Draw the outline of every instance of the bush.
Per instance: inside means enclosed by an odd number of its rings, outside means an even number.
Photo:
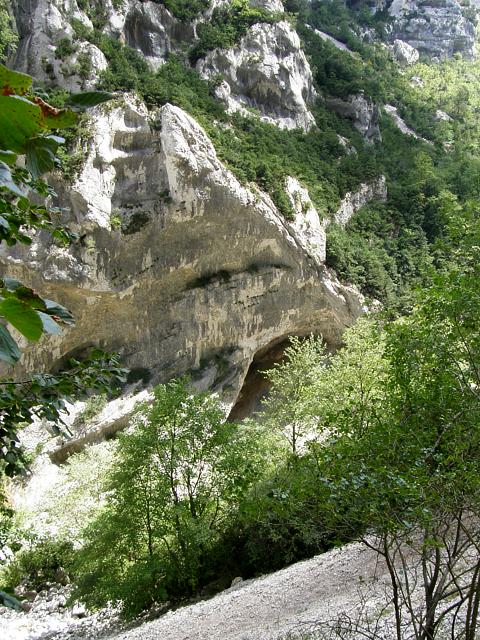
[[[264,9],[250,6],[248,0],[231,0],[233,1],[215,9],[209,21],[199,24],[198,29],[199,41],[190,49],[189,58],[192,65],[211,50],[218,48],[231,48],[244,36],[252,25],[258,23],[273,23],[281,19],[281,15],[274,14]]]
[[[72,55],[76,52],[77,48],[68,37],[60,39],[56,44],[55,53],[55,58],[62,60],[64,60]]]
[[[39,591],[47,587],[49,583],[58,581],[58,573],[61,569],[68,574],[71,570],[74,553],[73,546],[69,540],[50,538],[34,539],[15,554],[13,561],[6,565],[0,573],[0,583],[4,589],[11,592],[22,582],[29,588]]]
[[[90,397],[86,400],[84,409],[76,416],[75,422],[78,424],[85,423],[90,421],[98,415],[104,409],[107,404],[108,400],[105,394],[99,395],[94,395]]]
[[[198,16],[198,14],[207,9],[210,4],[210,0],[154,0],[154,1],[164,5],[175,17],[184,22],[192,20]]]

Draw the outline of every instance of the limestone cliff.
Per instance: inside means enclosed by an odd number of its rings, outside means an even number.
[[[34,349],[28,347],[22,362],[23,370],[51,366],[93,344],[121,352],[128,367],[149,371],[154,381],[191,371],[202,386],[222,390],[234,401],[256,353],[276,345],[292,334],[322,333],[328,342],[337,344],[345,327],[353,323],[362,310],[362,296],[353,288],[341,284],[325,265],[327,217],[324,211],[317,211],[298,176],[292,175],[280,186],[295,215],[290,223],[283,218],[270,198],[255,186],[242,184],[220,161],[210,140],[195,120],[180,109],[167,104],[157,112],[150,112],[132,96],[96,111],[91,124],[92,140],[86,162],[73,186],[53,177],[60,205],[66,209],[65,222],[79,234],[80,241],[68,249],[57,248],[47,236],[38,235],[29,249],[2,250],[2,269],[66,304],[78,322],[63,338],[50,338]],[[172,52],[184,54],[217,9],[230,3],[218,0],[189,20],[174,15],[160,2],[133,0],[97,3],[98,12],[86,11],[92,3],[69,0],[11,0],[20,40],[12,65],[31,74],[48,87],[56,84],[74,90],[92,88],[107,65],[106,55],[81,32],[94,28],[138,51],[154,70],[159,68]],[[213,47],[195,62],[198,73],[212,82],[211,91],[231,111],[252,112],[281,128],[316,132],[315,107],[320,105],[355,127],[370,145],[381,143],[380,106],[360,90],[350,95],[332,95],[315,88],[314,74],[293,23],[278,0],[252,0],[251,5],[272,12],[274,20],[253,24],[232,47]],[[397,59],[407,65],[418,59],[419,52],[440,58],[461,52],[467,57],[475,55],[474,18],[454,0],[431,3],[369,1],[371,11],[386,10],[390,17],[387,39]],[[334,219],[343,226],[368,199],[386,199],[386,182],[377,174],[376,179],[339,194],[343,199]],[[357,56],[347,46],[324,32],[316,32],[348,56]],[[356,155],[355,145],[342,135],[336,136],[348,154]],[[349,2],[358,9],[364,2]]]
[[[79,351],[93,343],[122,353],[129,368],[148,368],[159,381],[191,370],[208,387],[222,389],[234,400],[256,352],[293,334],[322,333],[328,342],[337,344],[343,331],[361,313],[362,299],[356,290],[342,285],[324,265],[324,233],[307,195],[293,179],[288,187],[292,198],[299,203],[295,221],[288,224],[277,212],[270,199],[260,191],[242,186],[217,158],[213,146],[200,126],[180,109],[166,104],[151,122],[144,106],[129,98],[121,106],[99,110],[94,120],[94,141],[86,164],[74,186],[58,185],[59,201],[70,209],[66,221],[83,236],[81,242],[67,249],[55,247],[47,237],[38,236],[29,250],[19,247],[3,256],[3,269],[67,305],[76,317],[76,326],[62,338],[49,338],[39,347],[27,350],[22,362],[25,368],[52,366],[67,354]],[[112,220],[119,221],[120,228],[112,228]]]

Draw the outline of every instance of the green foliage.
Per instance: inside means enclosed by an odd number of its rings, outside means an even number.
[[[250,6],[248,0],[232,0],[231,2],[216,8],[208,21],[199,24],[198,29],[199,41],[193,45],[189,53],[189,59],[192,64],[207,54],[211,50],[218,48],[231,48],[245,35],[250,27],[257,23],[267,23],[271,24],[280,20],[282,16],[270,12],[264,9]]]
[[[77,544],[81,541],[83,530],[97,517],[103,506],[104,500],[105,483],[112,463],[117,444],[117,440],[110,440],[84,448],[82,452],[71,455],[61,467],[58,481],[48,489],[40,504],[32,508],[23,510],[19,517],[22,527],[27,530],[32,529],[40,532],[54,530],[57,537],[70,540]]]
[[[58,581],[58,572],[62,570],[68,574],[71,569],[73,557],[73,547],[71,541],[51,538],[34,538],[16,553],[14,559],[2,568],[0,575],[0,584],[5,590],[13,592],[14,588],[22,582],[26,587],[39,591],[46,588],[49,583]]]
[[[84,396],[88,389],[94,389],[103,392],[109,391],[113,385],[124,380],[125,370],[121,368],[118,356],[105,353],[99,350],[93,350],[88,357],[81,362],[73,357],[68,361],[66,370],[56,374],[37,374],[24,381],[4,380],[0,382],[0,414],[2,422],[1,440],[2,446],[2,458],[0,464],[0,472],[11,476],[25,471],[25,461],[17,434],[20,423],[29,423],[36,417],[54,422],[53,430],[59,435],[63,433],[57,425],[62,423],[61,414],[66,408],[66,402]]]
[[[354,532],[350,531],[343,537],[326,526],[328,519],[325,515],[324,501],[327,495],[318,481],[322,474],[313,455],[302,454],[280,463],[265,480],[257,483],[253,491],[248,494],[240,504],[233,526],[222,539],[222,543],[236,563],[236,572],[246,577],[278,570],[294,562],[311,557],[330,548],[333,544],[350,540]]]
[[[154,1],[164,5],[172,14],[180,20],[185,22],[190,21],[197,17],[202,12],[206,10],[210,5],[210,0],[154,0]]]
[[[264,420],[273,425],[273,428],[279,429],[287,440],[293,454],[297,454],[298,444],[312,427],[309,420],[309,412],[306,403],[305,390],[312,384],[325,368],[327,359],[326,350],[322,339],[311,336],[303,340],[296,337],[290,337],[290,344],[286,349],[281,362],[275,364],[273,368],[265,372],[266,377],[272,385],[272,389],[262,407]]]
[[[73,42],[68,37],[64,37],[57,41],[55,49],[55,56],[57,59],[64,60],[69,57],[75,53],[77,49]]]
[[[315,425],[319,437],[298,459],[303,466],[311,464],[310,479],[301,481],[309,496],[303,524],[307,529],[311,516],[320,527],[325,542],[361,537],[394,564],[390,572],[398,639],[403,638],[401,621],[404,614],[419,622],[418,637],[438,637],[443,622],[439,602],[465,610],[472,639],[477,623],[468,611],[479,590],[476,581],[478,559],[480,502],[479,467],[480,439],[479,362],[480,334],[478,326],[480,225],[476,206],[462,212],[451,208],[442,250],[450,253],[428,289],[417,294],[415,307],[410,315],[382,326],[371,319],[361,321],[344,335],[345,347],[329,358],[328,368],[319,353],[314,379],[306,382],[301,392],[301,408]],[[424,600],[412,609],[408,601],[412,593],[407,574],[416,561],[423,569]],[[296,376],[297,361],[309,363],[311,353],[310,344],[299,345],[293,362],[284,365],[279,392],[290,374]],[[280,494],[284,502],[283,511],[295,532],[300,531],[298,517],[290,502],[291,486],[283,481]],[[260,514],[282,513],[281,506],[264,500],[267,506],[259,509]],[[266,554],[258,544],[260,562]],[[321,506],[313,511],[316,498]],[[445,575],[438,583],[434,575]],[[456,615],[451,627],[457,629]],[[278,519],[271,526],[277,530]]]
[[[85,423],[90,421],[94,418],[100,414],[107,404],[108,400],[106,394],[102,394],[100,395],[94,395],[88,398],[85,405],[84,409],[76,416],[76,421],[79,423]]]
[[[18,41],[18,37],[12,27],[12,20],[8,10],[8,5],[7,0],[0,0],[0,63],[5,61],[8,55],[14,52]]]
[[[121,601],[125,616],[132,616],[156,601],[176,598],[193,593],[208,577],[207,560],[222,531],[227,527],[233,505],[252,483],[262,465],[256,443],[246,430],[225,421],[217,400],[206,394],[192,395],[184,379],[154,388],[154,404],[142,404],[138,411],[134,431],[120,435],[117,455],[105,487],[107,493],[105,509],[85,532],[86,542],[77,559],[78,584],[77,595],[82,597],[89,606],[98,607],[109,601]]]

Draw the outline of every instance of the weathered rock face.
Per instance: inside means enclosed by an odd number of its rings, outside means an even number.
[[[19,46],[12,64],[16,68],[30,74],[40,81],[56,84],[73,91],[83,88],[89,89],[96,83],[99,74],[107,65],[104,55],[95,45],[85,42],[75,41],[75,52],[58,58],[57,45],[62,38],[74,38],[73,20],[77,20],[90,29],[94,26],[87,14],[80,9],[76,0],[11,0],[12,7],[20,37]],[[168,53],[177,50],[185,42],[191,42],[194,36],[194,24],[180,22],[161,4],[151,1],[127,0],[116,9],[110,0],[101,4],[105,14],[105,32],[119,39],[141,52],[154,68],[163,63]],[[79,54],[83,54],[83,60],[88,56],[89,73],[82,72],[79,67]]]
[[[217,49],[207,54],[206,58],[197,62],[197,69],[203,77],[210,78],[221,74],[224,80],[219,88],[218,97],[224,101],[230,111],[237,111],[249,106],[259,110],[263,118],[285,128],[293,128],[300,127],[306,130],[313,125],[314,119],[307,106],[316,98],[311,69],[301,48],[300,39],[287,22],[280,22],[275,24],[255,24],[237,46],[231,49]]]
[[[189,23],[183,23],[176,19],[163,5],[149,1],[144,2],[132,2],[129,10],[126,14],[122,32],[128,45],[142,52],[146,59],[155,67],[162,63],[170,52],[177,51],[181,42],[191,42],[194,36],[194,26]]]
[[[373,200],[385,202],[387,198],[387,188],[385,176],[380,176],[377,180],[364,184],[355,192],[348,192],[344,197],[339,207],[334,216],[334,221],[338,224],[345,226],[358,210]]]
[[[419,53],[416,49],[406,42],[402,40],[396,39],[393,45],[393,52],[396,60],[401,64],[409,65],[414,64],[419,60]]]
[[[458,52],[468,58],[475,57],[475,23],[473,17],[466,17],[462,12],[461,3],[456,0],[429,0],[422,2],[415,0],[393,0],[389,7],[389,13],[394,18],[393,27],[393,37],[404,41],[423,54],[441,59],[449,57]]]
[[[401,117],[398,112],[398,110],[395,106],[386,104],[384,107],[384,110],[392,119],[397,128],[404,134],[432,145],[432,142],[426,139],[419,135],[410,127],[407,124]]]
[[[69,225],[83,234],[82,243],[67,249],[57,248],[41,233],[30,248],[18,247],[2,257],[3,269],[36,287],[40,292],[69,306],[78,322],[63,338],[53,337],[44,340],[38,347],[25,351],[22,368],[49,367],[67,355],[94,343],[122,353],[129,368],[150,368],[156,381],[193,370],[206,386],[227,390],[227,396],[234,400],[255,352],[292,334],[322,333],[328,342],[337,343],[344,328],[352,323],[361,311],[361,298],[355,290],[340,285],[323,264],[322,228],[307,225],[312,213],[308,197],[293,180],[289,191],[298,204],[297,220],[292,225],[283,220],[268,197],[254,189],[245,189],[217,158],[213,146],[200,126],[179,108],[165,105],[152,128],[145,107],[130,100],[124,106],[98,113],[94,125],[94,145],[84,169],[74,186],[56,185],[61,203],[70,206]],[[122,229],[112,229],[112,221],[122,220]]]
[[[18,0],[11,2],[20,39],[13,65],[16,69],[29,73],[37,79],[44,82],[55,81],[60,82],[69,89],[75,90],[82,84],[78,75],[72,71],[77,63],[77,56],[71,56],[65,61],[55,57],[56,44],[63,38],[72,38],[73,30],[71,23],[72,19],[78,20],[88,27],[92,27],[91,23],[87,16],[79,10],[76,0],[67,0],[52,2],[45,0]],[[101,68],[107,65],[102,53],[97,48],[90,44],[90,51],[95,58],[96,64]]]
[[[351,120],[356,129],[361,133],[367,142],[381,141],[381,135],[379,127],[379,109],[377,105],[361,94],[349,96],[346,100],[335,97],[325,97],[324,101],[327,107],[341,116]]]

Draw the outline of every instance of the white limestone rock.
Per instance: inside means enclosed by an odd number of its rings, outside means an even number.
[[[300,43],[299,37],[287,22],[279,22],[275,24],[255,24],[237,46],[231,49],[217,49],[208,53],[206,57],[197,63],[197,69],[204,78],[211,78],[221,74],[223,81],[220,94],[231,112],[251,107],[258,109],[262,118],[284,128],[290,129],[299,127],[308,130],[315,122],[308,106],[316,97],[311,70]]]
[[[438,122],[449,122],[453,121],[453,119],[449,114],[442,110],[437,109],[435,115],[435,120]]]
[[[385,202],[387,198],[387,191],[386,178],[382,175],[376,180],[369,183],[364,183],[354,192],[348,192],[344,197],[338,209],[334,215],[334,221],[338,224],[344,227],[355,214],[358,210],[373,200]]]
[[[397,61],[401,64],[409,65],[414,64],[419,60],[419,54],[417,50],[412,46],[406,42],[402,40],[396,39],[393,45],[393,53]]]
[[[356,129],[360,132],[367,142],[372,143],[377,141],[381,141],[381,135],[379,127],[379,107],[369,99],[362,93],[349,96],[345,99],[334,97],[324,97],[325,106],[341,116],[350,120]]]
[[[346,45],[332,36],[328,34],[317,29],[314,29],[314,33],[320,37],[321,39],[334,45],[338,49],[344,52],[352,54],[352,50]]]
[[[90,28],[93,26],[87,16],[79,10],[76,0],[56,0],[52,2],[48,0],[12,0],[12,7],[19,36],[19,42],[13,63],[14,67],[19,70],[30,74],[38,80],[48,80],[56,65],[55,54],[55,45],[61,38],[73,38],[73,30],[70,19],[75,18]]]
[[[404,134],[432,145],[431,141],[424,138],[418,134],[410,127],[407,124],[401,117],[398,113],[398,109],[392,105],[384,105],[385,112],[391,117],[394,123],[399,130]]]
[[[263,9],[269,11],[273,13],[283,13],[284,9],[283,4],[281,0],[250,0],[250,6]]]
[[[392,0],[388,10],[393,19],[393,37],[407,43],[421,53],[433,58],[444,59],[452,56],[458,52],[470,59],[475,56],[476,50],[475,23],[470,17],[466,17],[462,11],[462,3],[458,0],[427,0],[423,2],[416,0]]]
[[[17,51],[12,62],[14,67],[29,74],[48,85],[57,84],[70,90],[90,89],[98,79],[98,75],[107,65],[103,52],[90,43],[76,40],[77,52],[63,61],[55,57],[56,46],[62,38],[74,39],[73,19],[78,20],[91,30],[93,25],[86,13],[80,9],[76,0],[12,0],[12,6],[20,39]],[[161,4],[148,0],[126,0],[118,6],[114,6],[111,0],[107,0],[101,4],[105,14],[104,32],[116,38],[142,53],[154,69],[163,63],[167,56],[193,40],[195,32],[194,24],[182,22],[176,18]],[[80,77],[78,67],[78,57],[80,53],[88,53],[92,61],[91,72],[87,78]]]
[[[166,104],[152,124],[144,107],[129,97],[123,106],[99,107],[94,111],[94,141],[86,166],[74,185],[55,184],[62,204],[71,206],[65,222],[87,236],[58,255],[50,238],[38,233],[32,247],[14,246],[0,257],[0,270],[33,286],[47,296],[68,306],[77,322],[61,336],[52,336],[26,348],[18,372],[49,367],[92,343],[122,354],[127,367],[149,369],[152,383],[194,370],[205,385],[226,392],[226,401],[234,402],[255,353],[292,334],[321,333],[330,345],[339,344],[343,330],[354,322],[363,309],[363,300],[356,289],[342,285],[322,263],[324,253],[322,232],[306,192],[293,180],[289,191],[302,209],[301,217],[292,224],[283,219],[268,196],[258,190],[245,188],[218,159],[212,144],[201,127],[181,109]],[[123,229],[112,229],[110,218],[113,212],[123,220]]]
[[[177,51],[181,43],[191,43],[194,37],[194,24],[179,21],[162,4],[148,0],[143,2],[136,0],[130,3],[129,9],[124,14],[124,21],[121,27],[121,32],[127,44],[141,52],[154,69],[160,66],[165,60],[169,53]]]
[[[289,199],[295,212],[295,217],[294,221],[290,223],[291,228],[294,230],[306,253],[311,255],[320,263],[325,262],[326,256],[326,235],[325,228],[327,221],[325,220],[321,221],[318,213],[311,200],[307,189],[301,186],[297,179],[288,176],[286,183],[286,192]]]

